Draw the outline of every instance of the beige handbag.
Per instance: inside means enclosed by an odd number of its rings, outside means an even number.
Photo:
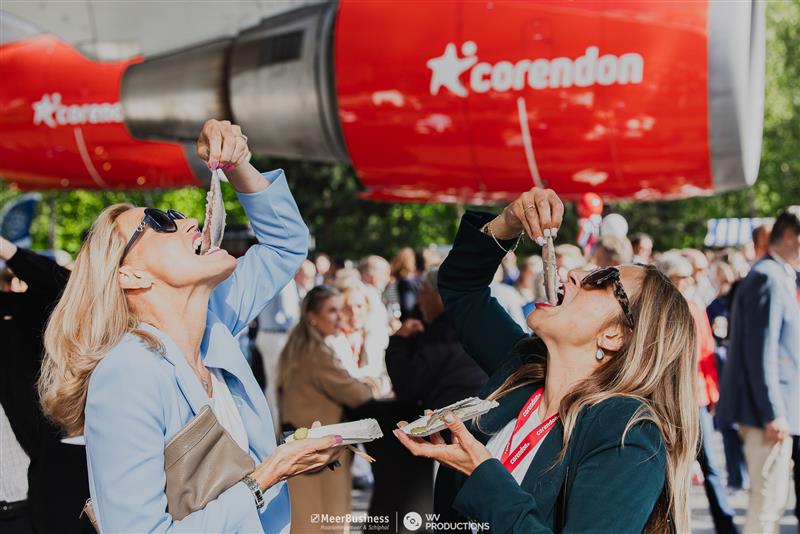
[[[255,461],[236,444],[233,439],[218,421],[210,407],[206,405],[190,422],[170,439],[165,448],[165,460],[167,511],[174,520],[180,520],[193,512],[203,509],[207,503],[215,499],[223,492],[237,483],[245,476],[253,472],[255,468]],[[88,499],[81,514],[85,513],[99,534],[91,499]]]

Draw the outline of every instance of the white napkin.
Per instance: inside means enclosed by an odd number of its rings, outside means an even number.
[[[363,419],[358,421],[329,425],[321,426],[317,428],[309,428],[307,438],[316,438],[333,435],[341,435],[343,439],[343,445],[349,445],[370,442],[383,437],[383,434],[378,423],[375,419]],[[294,436],[290,435],[284,440],[288,442],[294,441]]]

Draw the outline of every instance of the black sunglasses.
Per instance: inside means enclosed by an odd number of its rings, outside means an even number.
[[[621,283],[619,270],[615,267],[598,268],[586,275],[581,282],[581,287],[586,288],[605,288],[611,285],[614,290],[614,295],[621,306],[625,317],[625,322],[630,328],[634,328],[634,321],[630,306],[629,299]]]
[[[123,253],[120,263],[123,261],[130,249],[141,235],[148,225],[157,232],[162,233],[173,233],[177,231],[176,220],[186,219],[186,216],[176,210],[171,209],[165,212],[159,209],[153,208],[146,208],[144,211],[145,215],[128,242]]]

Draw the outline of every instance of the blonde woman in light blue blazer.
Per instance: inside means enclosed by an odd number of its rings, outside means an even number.
[[[234,338],[289,281],[306,256],[309,236],[281,170],[260,174],[249,162],[247,139],[236,125],[211,119],[204,126],[198,142],[198,154],[211,166],[224,168],[259,241],[238,261],[221,249],[197,255],[200,238],[197,221],[172,210],[163,212],[118,203],[101,212],[77,258],[74,271],[47,328],[40,392],[45,412],[71,435],[85,434],[91,495],[102,532],[288,532],[290,512],[286,478],[333,463],[341,452],[341,436],[308,440],[277,446],[269,406]],[[206,405],[211,405],[219,421],[258,465],[249,479],[232,486],[202,509],[176,522],[168,513],[165,490],[164,449],[169,439],[189,422]],[[263,492],[263,506],[256,506],[259,489]]]

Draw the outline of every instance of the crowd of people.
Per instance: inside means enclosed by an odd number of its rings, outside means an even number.
[[[740,247],[714,250],[678,249],[654,252],[652,237],[643,233],[601,236],[593,250],[566,243],[555,247],[558,276],[564,283],[571,272],[634,263],[655,266],[668,277],[686,299],[697,329],[698,367],[698,408],[702,437],[693,474],[694,483],[704,486],[717,532],[736,532],[733,509],[727,501],[738,492],[752,489],[753,499],[748,507],[748,532],[767,532],[777,524],[788,501],[790,458],[798,466],[798,429],[786,427],[781,462],[769,467],[771,475],[765,478],[763,461],[750,466],[759,487],[751,487],[742,428],[760,428],[763,418],[742,412],[750,407],[737,405],[751,388],[778,388],[752,393],[752,406],[756,407],[758,393],[772,397],[781,414],[795,406],[800,384],[790,379],[793,367],[775,368],[781,358],[797,359],[797,352],[784,354],[772,346],[760,355],[764,371],[759,375],[741,353],[772,334],[759,319],[769,316],[768,301],[760,308],[742,304],[737,314],[739,330],[732,330],[734,296],[753,266],[762,261],[793,263],[800,227],[794,219],[799,215],[795,210],[784,215],[772,239],[773,224],[760,225],[753,232],[753,241]],[[438,409],[482,389],[487,377],[463,350],[444,312],[444,306],[438,293],[437,274],[443,256],[432,250],[425,253],[404,248],[390,261],[377,255],[334,263],[326,253],[317,253],[304,263],[294,279],[292,308],[299,310],[306,294],[322,290],[336,310],[338,327],[320,328],[319,346],[330,355],[314,360],[321,370],[336,362],[336,373],[316,393],[340,403],[334,415],[323,419],[324,424],[343,420],[346,410],[376,399],[403,399],[426,408]],[[493,295],[520,327],[528,329],[525,318],[545,297],[544,268],[541,256],[518,257],[514,252],[506,253],[490,287]],[[719,414],[716,410],[722,393],[723,371],[730,354],[732,338],[739,346],[726,380],[728,405],[738,403]],[[253,328],[260,330],[259,338],[272,330],[261,325],[271,325],[287,315],[273,305],[263,311]],[[281,348],[264,342],[255,344],[266,361],[277,358]],[[299,348],[284,351],[285,367],[314,352]],[[306,309],[286,324],[284,332],[305,330]],[[724,454],[721,458],[712,443],[715,431],[721,434]],[[319,404],[308,399],[316,398],[296,390],[287,396],[299,395],[312,410]],[[794,319],[791,307],[786,311],[787,335],[791,337]],[[785,294],[797,300],[800,290],[799,284]],[[307,423],[309,416],[295,419],[295,425]],[[276,381],[275,375],[265,374],[265,382]],[[789,351],[796,340],[783,340]],[[349,398],[348,383],[358,393]],[[326,509],[315,501],[310,510]],[[775,443],[773,436],[765,436],[764,443]],[[282,407],[274,404],[275,413],[282,413]],[[795,467],[795,486],[800,478]],[[771,320],[782,325],[781,317]],[[722,464],[728,477],[723,478]]]
[[[200,150],[210,162],[228,142],[229,152],[215,158],[247,169],[229,174],[256,234],[255,242],[236,262],[228,253],[196,257],[197,222],[174,212],[159,214],[122,204],[106,209],[89,234],[72,273],[50,260],[0,240],[0,256],[7,266],[1,295],[4,337],[10,344],[0,382],[0,526],[11,532],[90,532],[89,522],[76,516],[91,492],[96,519],[105,531],[202,530],[281,530],[290,524],[296,534],[321,531],[313,514],[348,515],[353,487],[371,487],[370,515],[438,512],[490,522],[494,531],[524,532],[547,528],[679,529],[687,525],[686,497],[679,492],[694,463],[693,482],[704,485],[717,532],[736,532],[730,493],[749,490],[745,532],[774,532],[787,504],[793,460],[795,492],[800,481],[800,208],[791,208],[754,232],[752,243],[736,249],[655,251],[652,237],[610,224],[590,242],[555,246],[557,277],[564,292],[561,306],[548,306],[542,256],[517,257],[513,249],[521,232],[538,241],[560,225],[559,202],[553,193],[535,222],[528,217],[541,198],[522,198],[499,216],[467,214],[447,260],[439,249],[400,249],[391,260],[376,255],[344,260],[313,250],[306,260],[307,233],[280,171],[262,176],[247,164],[240,131],[214,123],[201,137]],[[256,464],[242,480],[179,521],[166,512],[164,444],[211,400],[218,421]],[[340,437],[282,443],[282,437],[299,429],[374,416],[388,435],[398,424],[463,399],[487,395],[502,402],[473,428],[448,420],[451,436],[417,440],[400,433],[363,446],[376,464],[342,450]],[[521,446],[522,431],[560,418],[562,443],[535,442],[518,467],[507,466],[509,448]],[[609,484],[602,499],[588,493],[581,457],[609,449],[599,460]],[[634,425],[640,406],[623,398],[643,398],[655,426]],[[602,400],[621,418],[595,410],[589,422],[579,412]],[[634,445],[621,450],[601,441],[618,439],[615,429]],[[516,416],[529,398],[537,414],[528,421]],[[564,473],[543,462],[549,453],[567,466]],[[724,458],[711,445],[717,431],[723,439]],[[152,233],[145,239],[137,236],[149,216]],[[258,515],[248,511],[251,490],[258,504]],[[232,347],[240,348],[250,368],[238,361]]]

